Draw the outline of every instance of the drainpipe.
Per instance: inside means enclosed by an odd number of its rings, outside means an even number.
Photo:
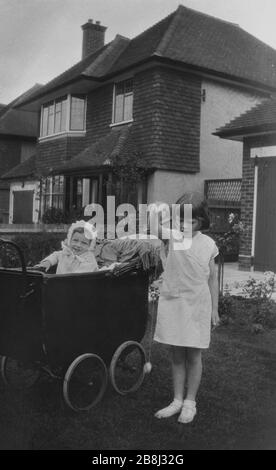
[[[254,260],[255,252],[255,245],[256,227],[256,223],[257,205],[257,201],[258,181],[258,158],[256,155],[254,165],[255,163],[254,176],[254,191],[253,208],[253,212],[252,233],[251,254],[251,259]]]

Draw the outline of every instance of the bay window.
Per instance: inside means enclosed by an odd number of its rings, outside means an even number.
[[[45,137],[67,132],[85,132],[86,97],[79,95],[67,95],[55,100],[50,101],[42,106],[41,115],[41,126],[40,137]]]

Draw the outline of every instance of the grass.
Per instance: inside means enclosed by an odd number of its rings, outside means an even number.
[[[235,449],[276,449],[276,391],[275,345],[276,331],[265,332],[255,336],[235,325],[220,326],[214,331],[210,349],[204,353],[204,374],[198,398],[198,414],[193,423],[186,425],[178,425],[176,416],[162,422],[154,418],[154,412],[168,403],[171,397],[170,365],[168,350],[163,345],[154,344],[152,352],[153,370],[136,393],[128,396],[119,396],[109,387],[102,401],[90,411],[78,414],[67,409],[61,399],[60,385],[47,379],[41,379],[32,389],[25,393],[7,390],[2,383],[0,389],[1,404],[0,419],[2,426],[0,433],[0,449],[14,449],[49,450],[53,449],[102,450],[142,450]]]

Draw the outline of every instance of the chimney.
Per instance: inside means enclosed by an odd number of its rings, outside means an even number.
[[[107,28],[101,25],[99,20],[94,23],[92,19],[88,19],[88,22],[82,26],[83,33],[82,52],[82,60],[90,54],[95,52],[99,49],[104,46],[105,32]]]

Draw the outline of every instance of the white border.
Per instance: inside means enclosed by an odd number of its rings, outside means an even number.
[[[39,181],[30,181],[23,183],[21,182],[11,183],[10,187],[10,191],[9,214],[9,223],[12,224],[13,222],[13,216],[14,196],[14,192],[19,191],[25,191],[23,190],[29,191],[33,191],[33,206],[32,223],[38,223],[39,211]]]

